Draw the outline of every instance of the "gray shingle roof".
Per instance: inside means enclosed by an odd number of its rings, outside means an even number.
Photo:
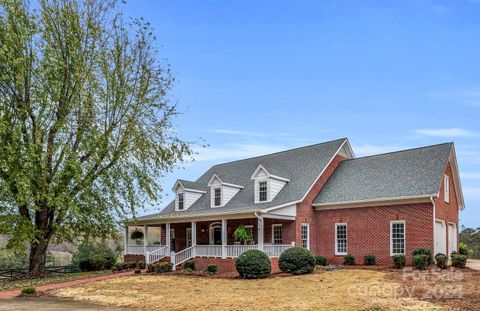
[[[438,193],[448,158],[453,144],[451,143],[437,145],[401,151],[342,161],[315,199],[313,204],[331,204],[345,202],[391,198],[434,195]]]
[[[173,201],[159,213],[136,218],[143,219],[196,215],[227,212],[251,212],[295,201],[301,200],[330,161],[347,139],[343,138],[337,140],[289,150],[232,162],[216,165],[212,167],[194,182],[197,185],[202,185],[206,187],[211,177],[215,174],[224,182],[244,186],[224,207],[210,208],[210,188],[206,189],[207,193],[197,200],[188,210],[176,212]],[[275,197],[271,202],[266,203],[254,204],[254,181],[250,178],[255,170],[261,163],[270,173],[290,180]]]
[[[202,191],[206,191],[208,190],[208,186],[205,184],[200,183],[196,182],[188,181],[189,180],[178,179],[177,181],[181,183],[182,184],[184,188],[189,189]]]

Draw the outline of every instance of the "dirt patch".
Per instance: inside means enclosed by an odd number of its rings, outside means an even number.
[[[430,302],[404,298],[393,299],[389,292],[377,291],[366,293],[356,292],[356,288],[351,286],[359,284],[372,284],[381,287],[399,286],[398,282],[386,279],[386,272],[363,269],[345,269],[330,272],[321,271],[314,274],[299,276],[277,277],[260,280],[223,279],[217,278],[170,275],[151,275],[133,276],[81,285],[76,287],[55,290],[52,294],[60,297],[98,302],[121,306],[126,306],[149,310],[157,310],[161,308],[167,310],[293,310],[399,310],[403,309],[430,310],[439,308]]]

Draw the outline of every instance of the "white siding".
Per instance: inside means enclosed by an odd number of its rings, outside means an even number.
[[[264,179],[268,178],[268,176],[264,170],[262,169],[260,169],[257,173],[255,177],[255,179]]]
[[[228,203],[240,190],[240,188],[233,187],[227,186],[224,185],[222,188],[222,205],[224,205]]]
[[[182,210],[186,210],[194,203],[204,194],[195,192],[187,191],[186,191],[179,187],[176,193],[175,206],[175,208],[178,212],[178,195],[179,193],[183,193],[184,195],[184,209]]]
[[[273,200],[273,199],[280,191],[284,186],[287,183],[284,181],[279,180],[271,178],[270,177],[269,188],[269,193],[270,191],[269,197],[269,201]]]

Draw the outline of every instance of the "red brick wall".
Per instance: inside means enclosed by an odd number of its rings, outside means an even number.
[[[195,270],[203,270],[207,269],[207,266],[213,264],[217,265],[218,271],[219,273],[223,273],[236,272],[235,259],[231,259],[211,258],[196,257],[194,260],[195,264]],[[281,272],[278,266],[278,258],[271,258],[272,268],[272,273],[276,273]]]
[[[447,250],[449,249],[448,240],[448,226],[449,222],[456,224],[457,228],[457,242],[458,240],[458,223],[459,207],[456,194],[453,175],[450,163],[448,163],[445,170],[445,174],[449,176],[449,187],[450,191],[449,202],[445,202],[444,193],[444,188],[445,188],[443,176],[438,198],[434,200],[436,209],[435,210],[435,218],[441,220],[445,221],[446,227],[447,246]]]
[[[390,220],[406,220],[406,249],[407,263],[411,265],[411,256],[413,249],[420,247],[426,247],[433,250],[433,209],[431,203],[420,203],[415,204],[388,206],[355,208],[347,209],[325,210],[315,212],[316,223],[315,238],[312,242],[314,246],[314,254],[326,256],[330,263],[343,263],[343,256],[335,256],[335,223],[347,223],[347,230],[348,252],[356,257],[357,264],[363,264],[363,256],[370,253],[376,256],[378,264],[391,264],[390,249]]]
[[[297,246],[301,246],[301,238],[300,234],[301,230],[301,223],[310,223],[310,244],[312,252],[316,254],[316,247],[315,242],[318,238],[315,233],[319,232],[313,228],[318,228],[318,224],[314,221],[316,221],[315,212],[312,206],[313,201],[335,170],[341,161],[345,160],[346,158],[340,155],[336,155],[332,161],[327,167],[322,175],[316,182],[310,191],[302,202],[297,204],[296,230],[296,239],[295,241]]]
[[[124,255],[124,262],[134,262],[136,263],[141,262],[145,262],[145,258],[144,255],[140,255],[126,254],[128,255]]]

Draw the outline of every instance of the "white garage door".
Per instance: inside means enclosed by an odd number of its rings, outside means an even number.
[[[436,220],[435,225],[435,243],[434,256],[438,253],[448,254],[447,253],[446,227],[445,222]]]
[[[457,233],[456,224],[450,223],[448,227],[448,238],[449,256],[453,251],[457,251]]]

